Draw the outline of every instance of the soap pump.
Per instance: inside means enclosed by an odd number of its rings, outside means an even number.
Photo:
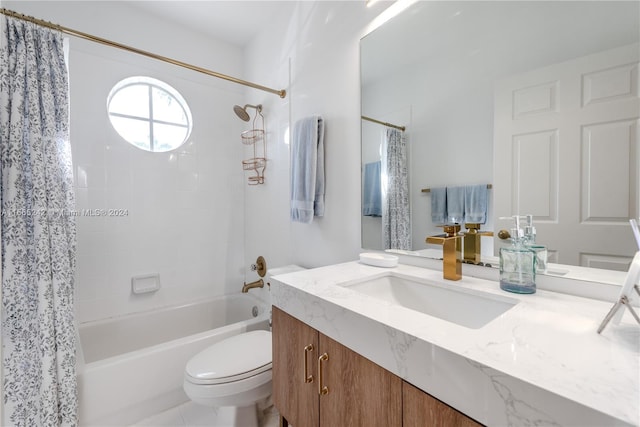
[[[546,273],[547,269],[547,265],[548,251],[546,246],[536,243],[536,229],[533,223],[533,215],[525,215],[526,223],[524,230],[524,239],[523,244],[527,247],[533,250],[536,254],[536,273]]]
[[[514,226],[511,230],[511,245],[507,247],[502,247],[499,252],[500,258],[500,286],[502,290],[516,293],[529,294],[536,292],[535,278],[536,270],[536,252],[524,244],[528,241],[520,223],[521,217],[515,214],[512,218],[514,222]]]
[[[533,215],[528,215],[524,216],[525,220],[526,220],[526,224],[524,228],[524,244],[527,245],[535,244],[536,236],[536,230],[533,224]]]

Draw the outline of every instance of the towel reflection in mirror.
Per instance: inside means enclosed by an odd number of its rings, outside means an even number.
[[[452,186],[432,188],[427,190],[431,195],[431,219],[434,224],[457,224],[470,223],[485,224],[487,219],[488,199],[488,190],[492,186],[489,184],[475,184],[477,185]]]

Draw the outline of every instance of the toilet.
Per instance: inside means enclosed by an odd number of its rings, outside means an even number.
[[[256,330],[229,337],[212,345],[191,358],[185,368],[183,388],[188,397],[197,404],[217,408],[217,426],[258,427],[256,403],[270,396],[272,389],[272,341],[271,332],[263,330]],[[267,273],[267,283],[275,275],[304,270],[304,268],[296,265],[287,266],[271,269]]]
[[[272,350],[271,331],[257,330],[229,337],[211,346],[192,357],[186,365],[184,377],[184,391],[194,403],[218,408],[218,425],[227,426],[258,427],[256,403],[270,395],[272,390]]]

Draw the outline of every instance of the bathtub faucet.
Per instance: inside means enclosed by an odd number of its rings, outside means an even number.
[[[244,282],[244,284],[242,288],[242,293],[247,293],[249,289],[256,288],[262,288],[264,287],[264,283],[262,278],[261,278],[256,281],[249,283]]]
[[[251,271],[256,271],[260,277],[258,280],[247,284],[245,281],[242,289],[242,293],[247,293],[249,289],[256,288],[264,288],[264,283],[262,278],[266,275],[267,269],[266,261],[263,256],[259,256],[256,261],[256,263],[251,266]]]

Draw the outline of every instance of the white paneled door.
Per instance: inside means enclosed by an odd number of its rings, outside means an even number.
[[[639,174],[640,169],[639,130],[640,104],[638,72],[640,45],[634,44],[560,63],[505,79],[496,83],[494,129],[494,170],[495,212],[497,217],[532,214],[537,228],[537,242],[548,246],[552,262],[609,269],[626,270],[637,248],[629,223],[629,218],[636,218],[640,215]],[[509,228],[507,221],[497,221],[496,227]]]

